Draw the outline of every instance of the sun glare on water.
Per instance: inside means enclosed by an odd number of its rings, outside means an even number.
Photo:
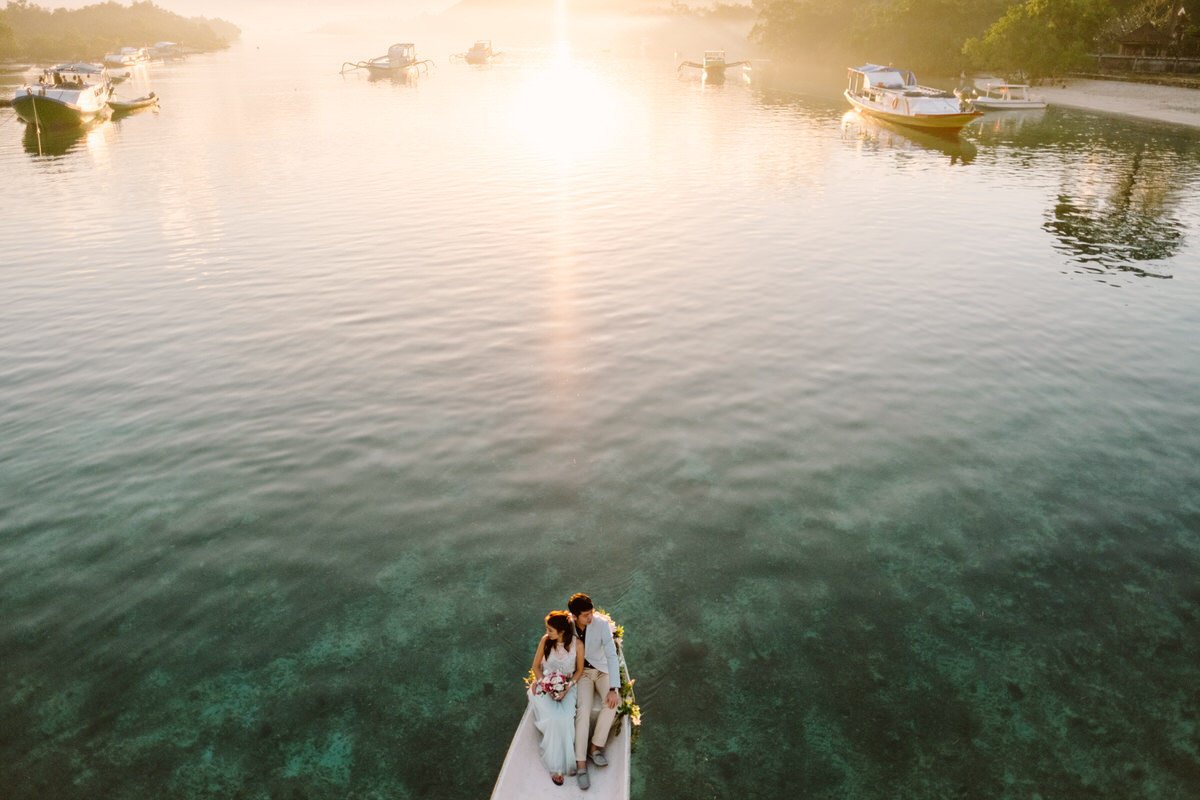
[[[558,42],[543,68],[533,71],[517,92],[511,113],[511,124],[515,136],[526,142],[540,157],[565,162],[572,162],[593,153],[612,140],[618,127],[621,108],[612,86],[605,83],[595,71],[572,56],[569,44],[565,40]]]

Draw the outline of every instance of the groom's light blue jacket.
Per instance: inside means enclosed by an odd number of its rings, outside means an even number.
[[[608,674],[610,688],[620,688],[619,660],[613,635],[613,627],[611,619],[605,615],[595,612],[592,620],[586,629],[585,652],[585,660],[600,671]]]

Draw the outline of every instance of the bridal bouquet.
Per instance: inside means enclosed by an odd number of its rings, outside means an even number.
[[[556,694],[560,692],[565,692],[569,687],[569,678],[561,673],[557,672],[551,672],[540,679],[539,684],[543,692],[550,694]]]

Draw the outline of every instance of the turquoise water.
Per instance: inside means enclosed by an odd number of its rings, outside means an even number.
[[[337,74],[341,62],[382,54],[387,42],[311,37],[262,39],[136,76],[163,104],[46,147],[0,110],[1,229],[8,254],[0,271],[0,756],[7,798],[487,797],[523,708],[522,686],[545,613],[581,589],[621,621],[644,720],[633,768],[634,798],[1188,797],[1200,786],[1200,493],[1200,160],[1194,131],[1062,109],[983,117],[953,142],[885,128],[847,114],[837,86],[810,89],[782,80],[708,86],[676,76],[675,59],[519,48],[490,70],[445,61],[470,38],[418,43],[441,67],[410,86]]]

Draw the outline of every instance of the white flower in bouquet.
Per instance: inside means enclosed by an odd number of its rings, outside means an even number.
[[[569,679],[561,673],[557,672],[553,672],[544,676],[540,682],[543,691],[549,694],[556,694],[567,690],[569,683]]]

